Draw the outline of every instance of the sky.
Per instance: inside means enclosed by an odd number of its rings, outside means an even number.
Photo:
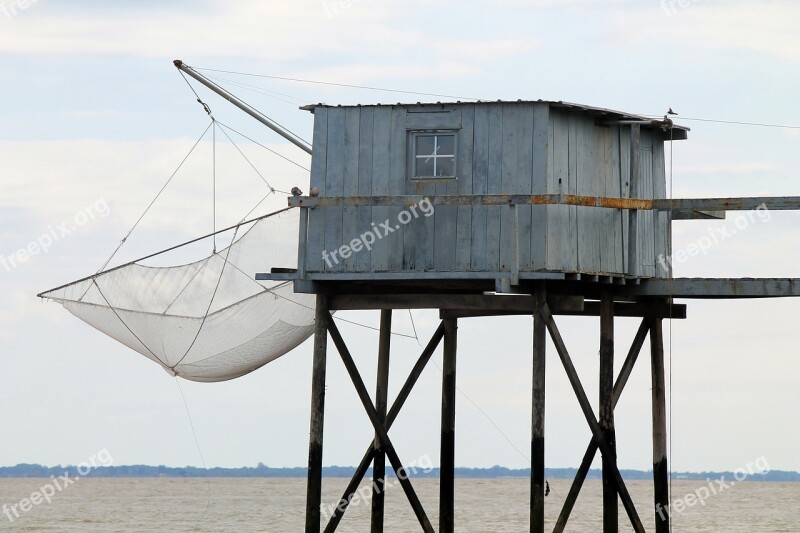
[[[304,466],[307,458],[311,363],[310,341],[262,369],[236,380],[217,384],[179,383],[155,364],[78,321],[57,304],[37,300],[36,293],[95,272],[118,245],[206,127],[209,119],[172,64],[174,58],[202,68],[484,99],[551,99],[654,115],[674,109],[691,135],[671,148],[674,197],[800,195],[800,129],[723,124],[694,118],[800,126],[800,57],[800,3],[788,1],[677,1],[489,0],[424,2],[419,0],[185,1],[0,0],[0,261],[0,366],[0,403],[4,412],[0,463],[77,464],[106,449],[116,464],[239,466]],[[800,471],[796,406],[800,403],[799,300],[689,301],[688,319],[665,324],[668,341],[671,468],[677,471],[733,470],[764,457],[772,469]],[[532,319],[467,319],[460,322],[456,464],[460,467],[529,466]],[[734,235],[674,265],[676,277],[800,277],[800,214],[773,211],[767,217],[745,220]],[[114,258],[114,265],[209,232],[213,228],[210,142],[204,141]],[[222,84],[301,136],[311,139],[312,115],[298,107],[305,103],[341,104],[433,100],[442,98],[216,73]],[[356,465],[372,435],[370,424],[337,357],[329,357],[324,464]],[[551,344],[547,367],[546,466],[577,467],[591,435]],[[441,371],[430,365],[390,433],[400,456],[408,461],[427,456],[438,464]],[[650,377],[645,350],[615,411],[620,468],[651,468]],[[269,189],[224,139],[218,146],[217,227],[234,223]],[[390,391],[394,396],[421,349],[413,330],[424,344],[438,325],[436,312],[395,313]],[[559,323],[590,399],[597,398],[598,324],[591,318],[560,318]],[[306,167],[309,156],[206,90],[197,88],[217,119]],[[374,381],[377,313],[355,312],[337,315],[363,325],[339,324],[369,384]],[[251,142],[238,139],[260,173],[277,188],[308,187],[308,174]],[[675,222],[673,250],[686,250],[708,235],[737,225],[739,213],[724,221]],[[634,319],[617,320],[619,366],[638,325]],[[12,264],[8,259],[46,234],[54,237],[48,247]],[[286,205],[279,195],[260,207],[260,214]]]

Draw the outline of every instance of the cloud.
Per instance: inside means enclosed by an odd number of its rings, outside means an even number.
[[[772,57],[800,61],[800,35],[797,31],[797,21],[800,17],[800,3],[783,0],[765,1],[756,3],[740,1],[726,2],[713,2],[706,0],[694,0],[684,7],[678,5],[668,13],[660,7],[658,2],[639,3],[639,8],[609,11],[610,21],[615,27],[614,31],[618,40],[628,45],[632,43],[650,43],[655,39],[663,39],[664,45],[678,49],[678,45],[693,48],[700,52],[711,50],[725,52],[753,52]],[[605,18],[602,11],[598,10],[598,16]]]
[[[111,211],[103,230],[121,233],[123,228],[129,229],[176,168],[197,139],[137,141],[76,140],[0,142],[0,158],[3,162],[3,193],[0,197],[0,209],[22,211],[39,231],[73,217],[78,211],[101,199],[106,201]],[[211,143],[203,140],[155,204],[145,221],[147,226],[195,236],[210,229],[212,181]],[[230,143],[217,141],[217,206],[219,227],[236,223],[269,191],[268,187]],[[252,144],[237,139],[237,143],[267,181],[278,190],[285,191],[308,182],[308,173]],[[262,214],[270,207],[285,208],[285,194],[278,193],[258,210]],[[272,149],[298,159],[287,145],[271,145]]]
[[[79,4],[77,9],[67,10],[45,3],[5,24],[0,33],[0,53],[28,56],[82,56],[99,58],[110,56],[136,57],[161,60],[179,58],[194,66],[237,70],[238,65],[248,65],[240,70],[351,84],[378,85],[401,79],[403,89],[424,91],[423,87],[437,86],[436,92],[474,97],[486,97],[455,89],[458,81],[482,76],[485,69],[500,61],[526,56],[538,49],[539,43],[534,36],[467,34],[459,34],[457,27],[432,35],[421,25],[399,23],[398,13],[410,13],[419,2],[379,2],[351,0],[350,6],[331,17],[323,2],[238,1],[209,0],[190,9],[162,9],[153,2],[128,11],[108,6],[100,10]],[[65,118],[95,119],[115,116],[116,111],[104,109],[64,110],[59,114]],[[258,84],[256,80],[238,80]]]
[[[123,115],[123,112],[118,110],[67,110],[59,112],[59,116],[66,118],[90,119],[101,118],[111,118]]]

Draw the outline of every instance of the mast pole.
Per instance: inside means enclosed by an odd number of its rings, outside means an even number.
[[[175,60],[173,63],[180,71],[190,76],[249,115],[268,127],[309,154],[312,154],[312,146],[296,135],[218,85],[213,82],[186,64],[181,60]]]

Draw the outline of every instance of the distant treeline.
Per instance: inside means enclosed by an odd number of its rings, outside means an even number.
[[[81,477],[82,473],[89,477],[126,478],[153,478],[157,477],[188,478],[214,477],[225,478],[306,478],[306,467],[274,468],[260,464],[256,467],[224,468],[173,467],[140,465],[120,466],[103,466],[92,469],[87,475],[85,471],[78,472],[77,466],[57,466],[51,467],[35,464],[20,464],[12,467],[0,467],[0,478],[46,478],[63,475],[67,471],[71,477]],[[512,469],[496,466],[489,468],[455,468],[456,477],[469,478],[529,478],[531,469]],[[746,481],[787,482],[800,482],[800,473],[774,470],[763,474],[748,475]],[[672,479],[703,480],[719,479],[723,476],[727,479],[734,479],[734,472],[672,472]],[[355,470],[354,467],[329,466],[323,468],[323,476],[333,478],[351,478]],[[545,469],[547,479],[573,479],[577,470],[573,468]],[[652,480],[652,471],[630,470],[620,470],[624,479],[637,480]],[[410,472],[410,477],[427,478],[439,478],[439,468],[427,469],[418,469]],[[588,475],[588,479],[601,479],[601,470],[592,469]],[[371,478],[371,471],[366,475]]]

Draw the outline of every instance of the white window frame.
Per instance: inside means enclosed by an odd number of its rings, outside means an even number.
[[[418,180],[432,180],[455,179],[458,171],[457,167],[458,155],[458,136],[459,130],[445,129],[439,130],[422,130],[409,132],[409,175],[411,179]],[[435,153],[432,155],[427,154],[421,155],[416,154],[417,138],[423,136],[453,136],[453,154],[439,155]],[[453,162],[453,175],[419,175],[416,171],[418,159],[431,158],[432,156],[434,160],[434,174],[435,172],[437,159],[452,158]],[[435,138],[433,146],[437,145]]]

